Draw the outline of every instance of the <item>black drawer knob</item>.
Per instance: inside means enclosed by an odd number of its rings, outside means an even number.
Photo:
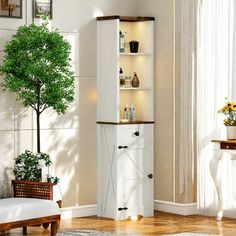
[[[149,174],[148,177],[148,178],[152,179],[153,178],[153,174]]]
[[[128,148],[128,146],[118,146],[118,149],[124,149]]]
[[[122,207],[124,208],[120,207],[119,206],[118,211],[128,210],[128,208],[126,207]]]
[[[139,131],[137,131],[133,134],[136,136],[139,136],[140,135]]]

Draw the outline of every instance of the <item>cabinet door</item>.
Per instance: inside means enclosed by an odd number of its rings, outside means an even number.
[[[116,132],[116,126],[112,125],[103,125],[99,124],[97,127],[98,141],[97,150],[98,155],[97,156],[97,195],[98,215],[104,217],[115,218],[116,201],[117,197],[116,188],[117,190],[116,167],[117,154],[116,151],[117,147]]]
[[[118,185],[118,195],[117,199],[118,213],[118,218],[123,219],[127,218],[128,216],[139,215],[148,216],[152,215],[153,203],[153,172],[152,170],[149,149],[147,146],[146,148],[128,149],[130,150],[121,151],[118,155]]]
[[[139,143],[140,147],[136,145],[132,145],[131,146],[132,142],[128,142],[127,137],[127,130],[134,131],[128,128],[122,133],[126,133],[126,136],[124,138],[129,145],[127,143],[127,148],[120,149],[118,152],[117,161],[117,193],[118,219],[125,219],[129,216],[138,215],[149,216],[153,215],[153,170],[152,135],[153,134],[152,129],[142,129],[141,127],[141,136],[137,143]],[[145,135],[148,131],[149,135]],[[144,133],[144,137],[142,137],[142,133]]]

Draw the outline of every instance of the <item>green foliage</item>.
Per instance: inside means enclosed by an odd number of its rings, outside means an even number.
[[[49,167],[52,163],[48,154],[42,153],[37,153],[35,154],[28,150],[26,150],[26,151],[15,158],[15,162],[14,169],[13,171],[16,179],[20,180],[41,181],[41,168],[46,167],[44,166]],[[59,179],[48,174],[48,179],[47,177],[48,182],[58,183]]]
[[[36,111],[37,125],[37,150],[40,154],[40,116],[43,111],[51,106],[58,114],[64,114],[68,106],[74,99],[74,77],[72,72],[70,69],[70,45],[57,30],[53,31],[48,31],[47,23],[38,26],[34,24],[20,26],[16,33],[10,41],[6,43],[4,50],[5,54],[3,62],[0,66],[0,73],[5,77],[1,85],[4,90],[15,93],[18,100],[21,100],[24,106],[31,107]]]
[[[6,44],[4,49],[5,55],[3,63],[0,67],[0,73],[4,75],[4,80],[1,86],[7,91],[16,93],[17,99],[21,100],[26,107],[30,106],[35,110],[41,114],[47,108],[51,107],[59,114],[65,113],[69,103],[73,101],[74,93],[74,79],[73,74],[70,69],[70,61],[69,57],[70,51],[70,46],[69,44],[58,31],[49,31],[47,28],[47,24],[39,25],[32,24],[30,25],[25,25],[18,28],[17,32],[10,41]]]
[[[54,177],[50,175],[48,175],[47,180],[47,182],[49,182],[57,184],[58,183],[60,179],[58,177]]]

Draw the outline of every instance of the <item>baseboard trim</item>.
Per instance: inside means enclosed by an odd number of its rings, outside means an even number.
[[[158,200],[154,200],[154,209],[157,210],[170,213],[182,215],[193,215],[197,214],[197,203],[193,203],[183,204],[171,202]]]
[[[154,200],[154,209],[160,211],[176,214],[183,215],[192,215],[197,214],[197,203],[182,204],[178,203],[171,202],[158,200]],[[91,205],[86,205],[82,206],[70,207],[61,208],[61,217],[62,219],[66,219],[78,217],[83,217],[97,215],[97,206],[98,205],[95,204]]]
[[[62,208],[61,211],[61,218],[64,219],[79,217],[84,217],[88,216],[97,215],[97,205],[95,204],[93,205],[86,205],[82,206],[70,207]]]

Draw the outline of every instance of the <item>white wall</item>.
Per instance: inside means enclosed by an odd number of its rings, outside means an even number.
[[[174,142],[173,138],[174,134],[173,118],[174,114],[173,105],[173,95],[174,83],[173,70],[174,56],[173,58],[174,50],[174,16],[173,11],[174,9],[173,0],[149,0],[145,1],[139,0],[139,9],[138,13],[142,15],[154,16],[156,20],[155,21],[155,199],[169,201],[173,201],[173,158]]]
[[[71,105],[65,115],[58,116],[50,109],[42,115],[42,125],[41,140],[42,152],[46,152],[50,154],[54,163],[52,172],[61,178],[60,184],[63,195],[63,206],[72,206],[96,203],[96,23],[95,16],[118,14],[119,15],[135,15],[137,10],[136,5],[136,0],[57,0],[53,2],[53,19],[51,23],[52,27],[59,29],[72,44],[73,53],[72,57],[76,76],[75,80],[76,90],[75,101]],[[13,94],[9,94],[0,90],[0,161],[9,167],[13,166],[13,158],[22,152],[27,148],[36,151],[35,122],[35,115],[30,109],[22,108],[19,102],[16,102]],[[5,43],[15,31],[19,25],[32,22],[32,9],[31,0],[23,0],[23,19],[0,18],[0,60],[2,60],[3,52],[3,47]],[[38,19],[35,19],[35,23],[38,23]]]
[[[180,176],[179,167],[180,152],[179,148],[180,144],[180,121],[181,117],[180,110],[180,86],[181,38],[181,0],[145,0],[147,1],[138,0],[138,14],[152,16],[156,17],[155,26],[155,95],[155,122],[156,120],[155,129],[155,199],[158,200],[168,201],[182,203],[190,203],[195,201],[196,189],[196,184],[192,178],[189,178],[185,192],[180,194],[179,187],[179,180]]]

